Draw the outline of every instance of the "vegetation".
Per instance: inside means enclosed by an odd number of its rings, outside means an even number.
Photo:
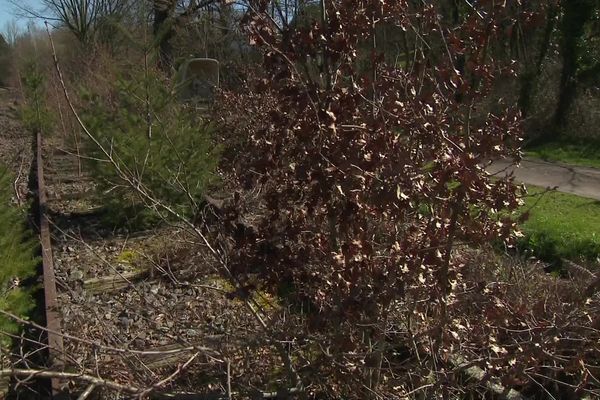
[[[82,96],[87,105],[83,117],[87,127],[97,134],[96,139],[100,144],[114,152],[114,159],[120,169],[129,173],[136,183],[143,184],[155,200],[174,208],[177,212],[190,217],[198,213],[206,192],[216,181],[215,171],[219,158],[219,147],[215,144],[214,127],[194,109],[176,101],[176,95],[161,78],[153,73],[139,74],[132,73],[130,77],[118,80],[113,89],[114,96],[102,98],[86,91]],[[117,221],[127,219],[136,224],[135,214],[145,207],[139,207],[146,202],[146,206],[161,214],[163,210],[155,205],[147,205],[147,199],[132,196],[131,189],[112,164],[102,161],[106,158],[96,143],[88,140],[88,151],[93,156],[90,162],[97,179],[110,215]]]
[[[525,202],[524,209],[528,210],[529,217],[522,227],[525,234],[523,242],[526,248],[530,249],[536,257],[549,262],[556,262],[563,258],[575,261],[596,261],[600,256],[600,233],[597,228],[600,224],[600,202],[568,194],[553,191],[549,192],[537,187],[530,187],[528,195]]]
[[[552,139],[566,133],[581,98],[593,97],[591,72],[597,69],[598,4],[591,0],[514,2],[329,0],[319,2],[246,0],[242,6],[213,1],[104,1],[44,2],[59,22],[51,32],[52,51],[32,40],[36,53],[59,59],[64,76],[38,59],[34,67],[21,67],[27,104],[22,116],[31,130],[50,130],[48,114],[58,115],[66,136],[85,137],[81,152],[98,187],[100,201],[118,221],[159,217],[186,232],[185,251],[169,252],[153,269],[147,282],[133,287],[121,299],[142,296],[139,314],[157,326],[166,315],[203,308],[196,299],[177,304],[187,292],[202,287],[224,296],[216,313],[230,316],[227,305],[247,306],[248,318],[235,328],[243,333],[219,348],[222,353],[197,353],[165,378],[147,365],[137,370],[132,356],[110,364],[104,355],[77,359],[77,371],[125,383],[140,397],[167,386],[205,393],[206,386],[252,398],[257,386],[313,399],[488,398],[506,395],[511,387],[533,398],[600,397],[599,286],[592,282],[560,280],[519,259],[490,253],[486,244],[501,242],[507,247],[526,246],[540,259],[568,258],[593,263],[600,253],[598,205],[591,201],[535,188],[526,196],[511,177],[492,177],[481,167],[494,158],[519,159],[523,134],[546,133]],[[223,85],[208,110],[179,102],[173,83],[174,63],[190,57],[219,57]],[[107,335],[77,343],[113,345],[121,334],[131,348],[146,345],[125,311]],[[249,370],[251,349],[261,353],[266,370],[238,383],[229,363]],[[560,153],[548,144],[530,150],[583,161],[583,151],[563,146]],[[185,373],[192,364],[227,366],[218,375]],[[174,325],[151,333],[186,344]],[[168,283],[174,285],[168,304],[156,297]],[[520,211],[531,208],[530,219],[521,225],[525,236],[520,239]],[[123,248],[115,258],[123,267],[130,255]],[[79,284],[80,274],[70,274],[65,285]],[[13,49],[24,53],[25,39],[16,40]],[[241,342],[244,350],[236,353],[229,347]],[[156,278],[162,289],[145,287]],[[211,198],[218,186],[220,199]]]
[[[561,53],[563,60],[560,84],[560,92],[555,114],[555,122],[559,127],[564,126],[572,106],[578,86],[578,79],[587,72],[600,70],[600,59],[597,59],[595,49],[586,47],[591,43],[584,41],[584,35],[594,36],[597,26],[590,27],[589,23],[594,21],[596,26],[597,22],[592,20],[599,17],[600,6],[597,1],[591,0],[562,1],[563,14],[561,22]]]
[[[0,266],[0,309],[22,317],[26,316],[33,308],[35,304],[31,296],[31,289],[24,288],[24,281],[35,275],[39,261],[36,255],[37,247],[36,241],[27,228],[26,215],[23,210],[12,205],[12,180],[10,175],[4,167],[0,167]],[[14,334],[21,328],[15,321],[4,316],[0,316],[0,331]],[[3,346],[10,342],[10,338],[3,335],[0,339]]]
[[[11,74],[11,69],[12,65],[11,60],[11,55],[12,51],[4,36],[0,34],[0,86],[6,86],[8,83],[7,79]]]
[[[563,138],[563,140],[546,142],[531,146],[526,149],[525,155],[530,157],[539,158],[546,161],[559,162],[567,164],[589,167],[600,168],[600,142],[594,139],[573,139]]]
[[[31,132],[36,132],[41,131],[46,133],[51,132],[52,120],[51,116],[46,104],[46,78],[42,73],[38,64],[34,61],[29,61],[22,72],[22,85],[26,102],[20,109],[21,119],[27,129]]]
[[[257,2],[247,17],[251,41],[264,51],[264,74],[250,78],[244,92],[233,93],[221,114],[232,137],[242,141],[226,161],[239,166],[236,176],[246,186],[261,191],[260,215],[240,232],[239,220],[246,220],[252,207],[242,199],[230,209],[229,234],[237,240],[230,256],[234,275],[249,285],[257,275],[263,289],[287,293],[288,308],[304,304],[309,313],[294,324],[286,324],[285,336],[312,338],[295,349],[308,371],[298,379],[327,390],[333,398],[368,397],[373,392],[392,397],[384,382],[393,376],[393,367],[381,367],[389,355],[384,349],[410,349],[407,338],[390,332],[388,323],[414,327],[435,344],[428,355],[437,360],[468,342],[481,340],[477,329],[466,329],[459,335],[452,335],[452,319],[487,327],[505,326],[496,318],[505,313],[471,313],[465,291],[472,279],[454,254],[456,242],[477,245],[497,238],[509,242],[516,227],[512,212],[518,207],[518,190],[510,179],[492,180],[479,166],[491,158],[515,156],[520,131],[513,110],[497,102],[489,113],[473,118],[473,106],[487,97],[497,69],[496,58],[478,57],[486,52],[488,42],[504,40],[497,29],[511,9],[501,7],[491,10],[479,4],[485,23],[467,9],[447,10],[431,5],[431,10],[415,10],[395,4],[357,11],[355,7],[324,3],[320,19],[303,28],[279,27],[269,16],[269,9]],[[385,21],[393,25],[422,26],[426,44],[403,65],[389,64],[384,57],[365,57],[365,53],[378,54],[376,30],[357,21]],[[420,383],[403,376],[397,378],[407,387],[417,387],[437,372],[414,360],[410,367]],[[495,371],[517,379],[510,366],[515,353],[502,346],[495,359]],[[311,342],[327,349],[328,363],[312,357]],[[366,354],[364,369],[346,354]],[[447,43],[437,35],[439,29],[452,37]],[[246,124],[240,124],[240,110],[247,110]],[[412,335],[417,347],[427,345]],[[515,312],[510,319],[528,318]],[[440,27],[439,15],[448,16]],[[495,340],[501,332],[490,329]],[[349,376],[363,385],[350,383]]]

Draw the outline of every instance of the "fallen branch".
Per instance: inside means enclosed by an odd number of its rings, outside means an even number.
[[[97,386],[94,382],[87,387],[85,391],[81,393],[81,394],[78,398],[78,400],[85,400],[90,396]]]
[[[88,392],[98,387],[101,387],[123,393],[139,397],[140,399],[147,398],[159,400],[174,399],[214,400],[226,399],[226,396],[219,393],[177,393],[159,392],[154,388],[141,388],[127,384],[123,384],[96,376],[80,373],[30,369],[0,369],[0,377],[17,377],[38,378],[51,379],[56,378],[64,380],[74,380],[89,383],[89,385],[79,398]],[[85,399],[89,394],[82,398]]]
[[[158,391],[158,385],[148,388],[141,388],[127,384],[123,384],[96,376],[81,373],[31,369],[8,368],[6,369],[0,369],[0,378],[7,377],[13,377],[40,378],[49,379],[56,378],[64,380],[73,380],[81,382],[85,382],[89,384],[79,397],[79,399],[86,399],[96,388],[100,387],[131,395],[138,396],[140,399],[147,398],[158,400],[177,399],[181,400],[185,399],[204,400],[222,400],[231,399],[230,395],[240,394],[233,392],[229,394],[216,393],[162,392]],[[261,399],[268,399],[279,398],[283,395],[287,396],[300,393],[302,390],[292,388],[274,392],[256,392],[256,398]],[[185,369],[186,365],[184,364],[175,372],[180,372]],[[160,383],[166,383],[166,380]]]
[[[449,362],[453,365],[467,376],[480,382],[485,381],[485,387],[492,392],[501,398],[507,400],[527,400],[527,398],[517,391],[513,389],[507,388],[500,383],[497,379],[493,378],[487,379],[488,375],[484,370],[468,361],[465,357],[454,354],[449,357]]]
[[[140,394],[144,390],[128,384],[122,384],[99,377],[86,374],[69,372],[63,372],[29,369],[22,369],[12,368],[10,369],[4,369],[0,370],[0,377],[21,377],[42,378],[53,379],[51,378],[70,379],[86,382],[92,385],[105,387],[106,388],[131,394]]]
[[[215,358],[220,355],[216,350],[201,346],[194,346],[180,347],[175,349],[163,350],[138,350],[122,348],[104,345],[98,342],[74,336],[61,332],[59,332],[49,329],[34,322],[25,320],[9,312],[0,309],[0,315],[3,315],[12,319],[19,323],[33,327],[49,333],[59,335],[64,338],[88,345],[95,348],[103,350],[110,353],[123,354],[133,354],[141,356],[154,355],[159,355],[163,356],[194,351],[203,353],[220,362],[224,362]]]

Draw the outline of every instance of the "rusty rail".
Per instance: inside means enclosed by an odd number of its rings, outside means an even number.
[[[47,211],[47,195],[44,177],[43,158],[43,141],[42,134],[39,130],[36,134],[36,157],[39,224],[43,271],[43,279],[45,310],[49,358],[49,366],[56,368],[62,368],[63,339],[60,334],[61,330],[61,323],[59,314],[57,308],[57,296],[49,222]],[[60,393],[60,381],[56,378],[51,378],[51,386],[53,395]]]

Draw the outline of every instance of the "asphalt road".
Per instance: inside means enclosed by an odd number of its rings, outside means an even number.
[[[496,160],[487,168],[488,172],[501,176],[506,173],[514,172],[516,180],[523,183],[543,187],[550,187],[555,188],[559,191],[597,200],[600,200],[600,169],[575,166],[557,163],[553,163],[532,159],[523,159],[518,167],[513,166],[509,160]]]

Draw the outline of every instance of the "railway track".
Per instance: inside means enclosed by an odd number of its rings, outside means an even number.
[[[72,369],[78,360],[72,359],[75,354],[81,363],[83,354],[72,351],[79,344],[89,344],[93,347],[111,347],[101,342],[101,337],[91,338],[83,332],[74,328],[77,318],[71,318],[74,304],[81,304],[83,299],[76,297],[90,291],[99,294],[114,294],[116,298],[121,290],[134,289],[135,281],[147,275],[144,271],[126,271],[130,260],[124,260],[113,270],[102,268],[102,262],[110,266],[110,255],[115,256],[116,243],[120,242],[123,250],[126,246],[125,242],[136,239],[117,238],[95,230],[93,225],[98,222],[89,199],[93,190],[93,183],[81,173],[81,166],[77,155],[67,150],[64,138],[53,137],[47,140],[37,131],[35,155],[38,213],[43,272],[44,310],[46,321],[49,370],[56,372]],[[60,377],[51,377],[50,382],[52,398],[68,398],[69,381]],[[98,324],[102,317],[109,322],[112,318],[107,312],[97,320],[93,312],[85,316],[87,320],[86,328]],[[93,263],[83,253],[93,253],[101,262]],[[96,242],[102,242],[103,246],[90,239],[91,232],[97,233]],[[86,305],[89,310],[95,308],[92,301]],[[65,337],[73,339],[70,344],[65,345]],[[87,262],[89,268],[77,268]],[[128,346],[116,347],[125,351]],[[94,389],[92,384],[84,392]],[[119,316],[119,322],[123,322],[123,317]],[[82,263],[76,262],[85,259]]]
[[[235,374],[250,382],[270,375],[273,367],[264,362],[265,358],[275,357],[270,346],[257,333],[260,329],[241,301],[225,296],[231,288],[219,275],[207,254],[184,229],[168,224],[149,231],[131,232],[104,224],[94,182],[82,169],[76,151],[69,148],[69,141],[58,135],[46,137],[37,133],[35,153],[40,234],[43,266],[44,308],[47,326],[48,365],[52,397],[61,399],[93,393],[99,399],[136,398],[145,391],[159,397],[166,392],[173,398],[193,391],[196,398],[227,398],[227,383],[230,379],[231,362],[245,364],[244,370]],[[248,358],[262,361],[257,366],[248,369]],[[62,372],[78,372],[79,379]]]
[[[44,307],[47,330],[47,336],[49,359],[49,365],[55,369],[62,369],[62,361],[61,356],[64,350],[63,339],[60,334],[61,330],[61,322],[58,310],[57,301],[57,294],[56,283],[48,210],[47,192],[44,169],[43,148],[43,137],[39,130],[36,134],[36,150],[35,155],[37,182],[37,196],[40,238],[42,262],[44,297]],[[52,377],[51,382],[51,390],[54,395],[60,393],[60,383],[58,379]]]

